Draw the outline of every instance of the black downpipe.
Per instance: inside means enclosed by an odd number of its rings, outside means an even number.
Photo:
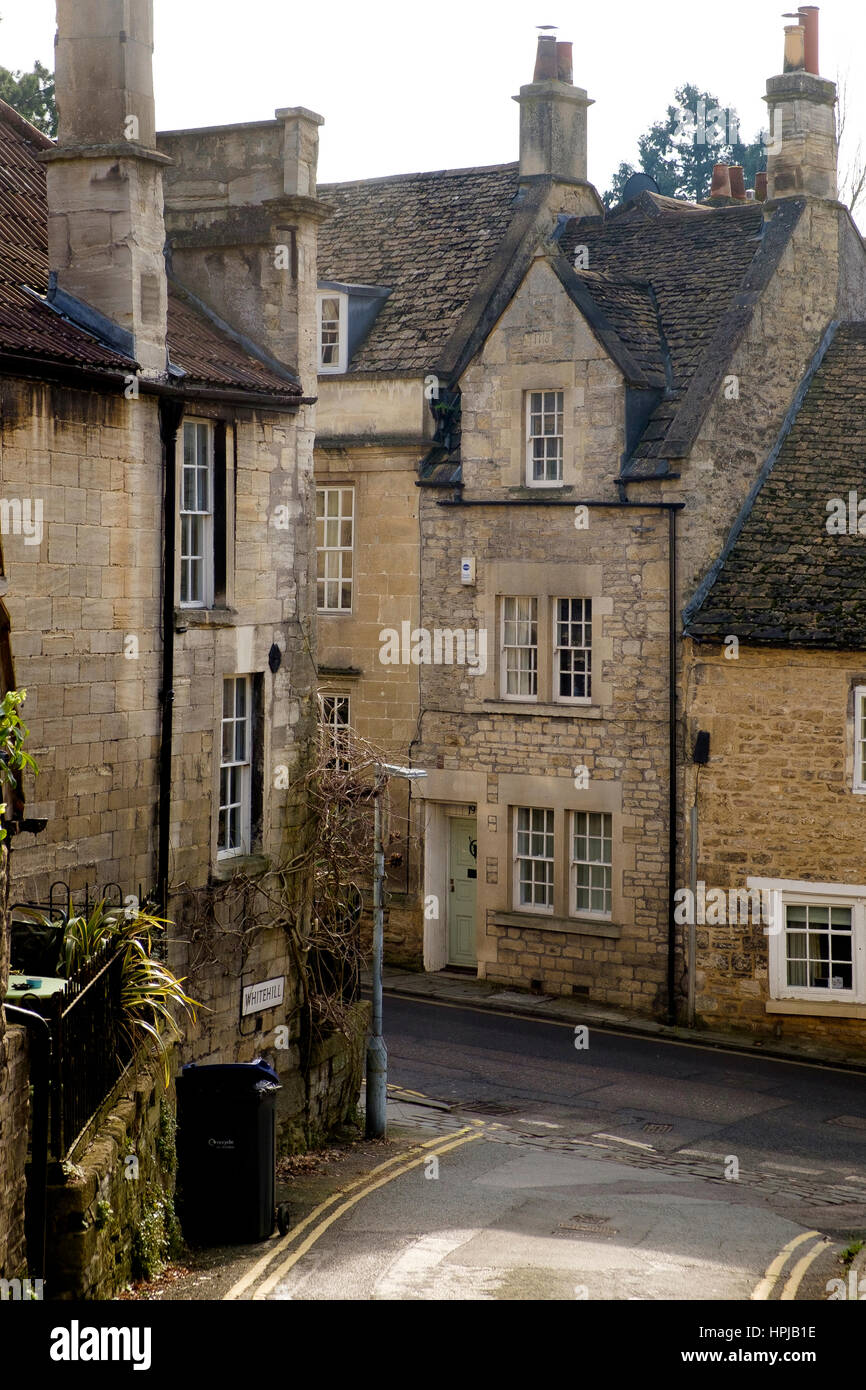
[[[670,509],[668,513],[669,588],[669,776],[668,915],[667,1002],[667,1020],[670,1025],[676,1024],[675,980],[676,976],[676,945],[675,900],[678,846],[677,841],[677,772],[676,647],[677,640],[676,621],[677,571],[676,540],[676,510]]]
[[[184,408],[182,401],[159,398],[159,425],[162,444],[164,487],[163,525],[164,544],[162,626],[163,658],[161,700],[162,708],[159,783],[157,885],[161,916],[167,917],[168,899],[174,692],[174,616],[176,577],[177,437]]]
[[[33,1090],[31,1164],[27,1195],[26,1229],[27,1241],[27,1278],[45,1279],[46,1266],[47,1196],[51,1030],[46,1018],[32,1011],[8,1004],[3,1004],[7,1017],[12,1014],[28,1028],[31,1041],[30,1060],[30,1073]]]

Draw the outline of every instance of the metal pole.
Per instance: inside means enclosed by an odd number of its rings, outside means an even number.
[[[696,937],[695,908],[697,892],[698,824],[697,792],[695,802],[690,809],[690,883],[692,908],[690,915],[688,934],[688,1026],[693,1027],[695,1019],[696,965]]]
[[[374,905],[372,971],[372,1007],[371,1030],[366,1052],[366,1137],[371,1138],[384,1138],[386,1131],[387,1083],[387,1049],[382,1035],[383,1017],[382,999],[383,983],[384,908],[384,848],[382,843],[381,782],[378,775],[374,793]]]

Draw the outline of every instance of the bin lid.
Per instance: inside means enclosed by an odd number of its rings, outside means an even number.
[[[278,1075],[272,1067],[260,1057],[251,1062],[239,1063],[200,1063],[192,1062],[184,1065],[181,1070],[181,1079],[194,1075],[196,1079],[211,1080],[215,1083],[220,1080],[241,1085],[249,1085],[257,1090],[272,1090],[281,1089]]]

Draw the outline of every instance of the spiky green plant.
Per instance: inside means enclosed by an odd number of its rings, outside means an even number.
[[[63,927],[59,969],[68,978],[104,953],[121,952],[118,1032],[133,1048],[144,1041],[162,1062],[166,1084],[170,1081],[169,1045],[181,1035],[176,1015],[184,1014],[194,1023],[200,1004],[183,990],[185,977],[179,979],[155,953],[154,940],[169,925],[167,921],[139,908],[106,907],[104,900],[96,904],[88,915],[74,915],[53,924]],[[28,915],[46,927],[53,925],[46,916],[31,911]]]

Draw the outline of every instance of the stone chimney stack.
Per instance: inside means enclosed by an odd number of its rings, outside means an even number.
[[[317,371],[316,304],[318,226],[328,212],[316,195],[317,162],[321,116],[303,107],[280,108],[272,120],[198,129],[158,133],[158,145],[171,161],[165,175],[166,223],[170,253],[170,270],[179,283],[229,326],[267,352],[275,361],[296,372],[309,393],[314,392]]]
[[[519,95],[513,99],[520,105],[520,127],[519,170],[521,183],[548,176],[563,183],[587,184],[587,108],[592,103],[585,90],[574,86],[572,80],[572,43],[558,42],[553,35],[539,36],[535,70],[532,83],[521,87]]]
[[[818,9],[814,6],[801,6],[796,15],[786,16],[799,22],[786,27],[783,73],[767,80],[767,97],[770,125],[767,168],[769,199],[808,195],[834,201],[838,196],[837,171],[837,144],[835,120],[836,88],[834,83],[818,76]]]
[[[130,350],[147,376],[161,375],[166,369],[166,324],[167,282],[165,273],[162,168],[170,161],[156,149],[152,64],[153,38],[153,0],[57,0],[56,79],[59,127],[58,145],[39,156],[47,165],[50,270],[56,272],[58,288],[101,313],[130,335]]]

